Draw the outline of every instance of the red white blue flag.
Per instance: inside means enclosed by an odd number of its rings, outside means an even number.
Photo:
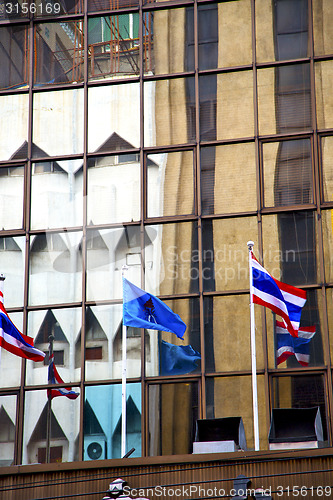
[[[2,282],[1,280],[0,289],[0,346],[13,354],[23,358],[29,359],[36,362],[43,361],[45,353],[35,348],[33,338],[26,336],[19,331],[10,319],[4,306],[2,286]]]
[[[252,298],[254,303],[265,306],[277,314],[282,317],[284,324],[288,331],[293,337],[297,337],[300,323],[302,309],[306,301],[306,291],[281,282],[273,278],[259,263],[251,251],[251,264],[253,281]]]
[[[51,389],[47,389],[48,398],[52,399],[58,396],[64,396],[70,399],[76,399],[80,394],[76,392],[70,387],[63,388]],[[48,384],[62,384],[65,382],[61,378],[58,372],[54,363],[54,355],[52,354],[49,361],[48,376]]]
[[[308,366],[310,358],[310,342],[316,331],[315,326],[307,327],[300,327],[298,331],[298,337],[296,338],[291,336],[282,322],[276,320],[276,346],[277,366],[283,362],[289,357],[293,355],[302,366]]]

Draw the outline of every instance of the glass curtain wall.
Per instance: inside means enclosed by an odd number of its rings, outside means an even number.
[[[197,418],[243,418],[248,449],[254,449],[251,377],[248,252],[247,241],[254,240],[254,254],[275,278],[308,291],[300,327],[312,329],[304,362],[295,354],[281,360],[278,352],[279,318],[259,306],[255,306],[260,438],[260,448],[267,451],[271,412],[275,408],[320,407],[326,445],[332,446],[333,410],[332,376],[333,300],[333,121],[331,84],[333,69],[332,15],[331,0],[241,0],[219,1],[74,0],[32,2],[6,2],[0,12],[0,273],[4,274],[4,304],[17,329],[34,339],[35,346],[46,354],[44,363],[22,359],[1,348],[0,373],[0,465],[120,458],[121,454],[122,268],[126,264],[128,281],[159,297],[187,324],[183,343],[171,332],[127,328],[127,449],[136,448],[132,456],[167,455],[192,453]],[[63,384],[79,393],[79,398],[56,397],[48,404],[48,348],[52,339],[54,361]],[[189,345],[201,355],[191,366],[167,364],[167,351]]]

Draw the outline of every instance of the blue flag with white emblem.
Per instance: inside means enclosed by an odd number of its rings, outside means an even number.
[[[161,339],[160,348],[160,375],[180,375],[190,373],[198,368],[198,361],[202,358],[199,352],[194,350],[191,345],[184,346],[182,345],[179,346],[171,344]]]
[[[150,329],[174,333],[178,337],[182,339],[187,326],[182,320],[179,315],[175,313],[162,301],[153,295],[139,288],[125,278],[123,278],[123,324],[127,326]]]

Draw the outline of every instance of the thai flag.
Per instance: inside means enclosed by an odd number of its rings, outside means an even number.
[[[64,396],[70,399],[75,399],[80,395],[77,393],[70,387],[66,387],[68,388],[47,389],[48,398],[52,399],[58,396]],[[58,372],[54,363],[54,355],[52,354],[49,361],[48,376],[48,384],[62,384],[65,382],[61,378]]]
[[[44,360],[45,353],[35,348],[33,338],[27,336],[23,334],[18,330],[10,319],[4,306],[3,296],[3,292],[0,288],[0,347],[2,347],[13,354],[36,362]]]
[[[308,366],[310,357],[309,353],[310,349],[310,342],[312,338],[316,333],[315,326],[298,328],[298,338],[292,337],[282,322],[276,321],[276,346],[277,365],[281,364],[284,361],[290,356],[294,355],[299,363],[303,366]]]
[[[284,323],[288,331],[293,337],[297,337],[300,323],[302,309],[306,301],[306,291],[281,282],[273,278],[259,263],[251,251],[251,264],[253,281],[252,296],[254,303],[267,307],[277,314],[282,317]]]

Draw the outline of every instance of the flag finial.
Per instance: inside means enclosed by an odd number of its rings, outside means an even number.
[[[7,278],[3,275],[5,274],[0,274],[0,281],[3,281]]]
[[[252,251],[254,244],[254,242],[250,240],[250,241],[247,242],[247,244],[249,251]]]

